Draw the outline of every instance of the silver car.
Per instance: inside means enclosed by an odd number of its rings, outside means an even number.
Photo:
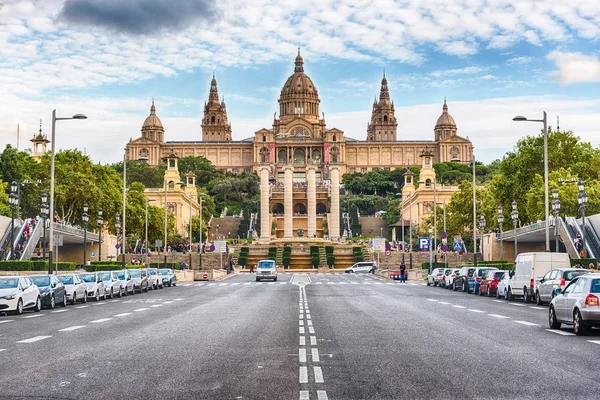
[[[277,281],[277,267],[275,261],[271,260],[260,260],[257,265],[256,276],[256,281],[258,282],[264,279],[272,279],[273,281]]]
[[[580,275],[590,272],[589,270],[585,269],[564,268],[562,269],[555,269],[550,271],[543,277],[537,285],[535,295],[537,305],[542,305],[544,302],[548,303],[554,298],[556,289],[564,289],[568,285],[571,280]]]
[[[133,281],[134,288],[134,292],[140,291],[138,293],[147,292],[150,286],[149,275],[147,269],[136,269],[138,268],[129,270],[131,276]]]
[[[147,270],[149,274],[149,280],[153,289],[163,288],[163,281],[161,271],[156,268],[148,268]]]
[[[172,286],[176,286],[177,281],[176,276],[172,269],[161,269],[159,270],[162,275],[162,278],[163,286],[167,286],[171,287]]]
[[[96,301],[100,301],[100,298],[105,299],[106,297],[105,285],[99,273],[95,272],[96,273],[87,273],[79,274],[79,276],[83,281],[86,285],[86,293],[88,298],[92,298]]]
[[[119,279],[112,273],[115,271],[100,271],[102,272],[97,272],[100,276],[104,284],[105,292],[105,297],[113,298],[115,296],[122,297],[122,292],[121,283]]]
[[[133,279],[130,272],[126,270],[114,271],[113,272],[120,281],[121,283],[121,287],[124,297],[131,293],[131,295],[135,294],[135,288]]]
[[[66,291],[67,299],[70,303],[70,304],[74,304],[78,301],[85,303],[87,302],[86,288],[86,284],[82,280],[77,274],[64,274],[62,275],[57,275],[57,278],[62,282],[64,286]]]
[[[591,273],[578,276],[569,283],[564,290],[555,289],[556,296],[552,300],[549,307],[549,325],[551,329],[559,329],[563,323],[573,326],[573,330],[576,335],[584,335],[588,333],[592,327],[600,327],[600,307],[599,303],[600,291],[600,274]]]

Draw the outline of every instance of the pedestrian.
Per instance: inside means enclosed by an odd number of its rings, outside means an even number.
[[[590,263],[589,265],[589,269],[593,271],[597,270],[596,269],[596,267],[594,263]]]
[[[407,277],[406,272],[406,266],[403,261],[400,266],[400,278],[401,282],[407,283],[406,282]]]
[[[255,264],[251,264],[250,267],[250,273],[253,273],[255,269]]]
[[[581,261],[577,260],[575,266],[575,268],[582,268],[582,266]]]

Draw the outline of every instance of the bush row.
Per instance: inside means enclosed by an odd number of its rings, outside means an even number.
[[[0,261],[0,271],[48,271],[48,261],[39,260],[33,261],[29,260],[25,261],[15,260],[9,260],[5,261]],[[54,264],[58,271],[75,271],[77,267],[77,264],[73,262],[59,262]]]

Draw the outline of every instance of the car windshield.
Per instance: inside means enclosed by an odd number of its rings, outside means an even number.
[[[69,285],[74,283],[74,279],[73,276],[58,276],[62,283],[66,285]]]
[[[259,261],[257,268],[262,269],[267,269],[274,268],[275,264],[273,261]]]
[[[92,283],[96,282],[96,278],[95,274],[83,274],[79,277],[85,282]]]
[[[160,269],[161,274],[162,274],[166,275],[171,273],[171,270],[169,269]]]
[[[123,280],[125,280],[126,279],[125,274],[124,272],[118,272],[117,275],[118,279]]]
[[[587,273],[587,271],[568,271],[570,270],[564,271],[563,276],[563,277],[565,280],[566,281],[570,281],[576,277],[583,274]]]
[[[138,270],[130,270],[130,275],[135,278],[139,278],[140,276],[140,271]]]
[[[8,289],[17,288],[19,279],[17,278],[0,278],[0,289]]]
[[[591,284],[590,291],[590,292],[595,293],[600,293],[600,279],[594,279]]]
[[[150,275],[157,275],[157,271],[155,270],[151,270],[149,271]]]
[[[497,279],[502,279],[503,275],[504,275],[504,271],[498,271],[494,273],[494,277]]]
[[[103,281],[110,281],[111,279],[111,274],[109,273],[103,273],[99,274],[99,275]]]
[[[31,277],[31,279],[36,286],[41,287],[49,286],[50,282],[50,277],[46,277],[48,276],[44,277]]]

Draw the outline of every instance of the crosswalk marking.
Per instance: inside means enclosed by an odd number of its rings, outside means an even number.
[[[600,345],[600,340],[588,340],[588,342],[595,344]]]

